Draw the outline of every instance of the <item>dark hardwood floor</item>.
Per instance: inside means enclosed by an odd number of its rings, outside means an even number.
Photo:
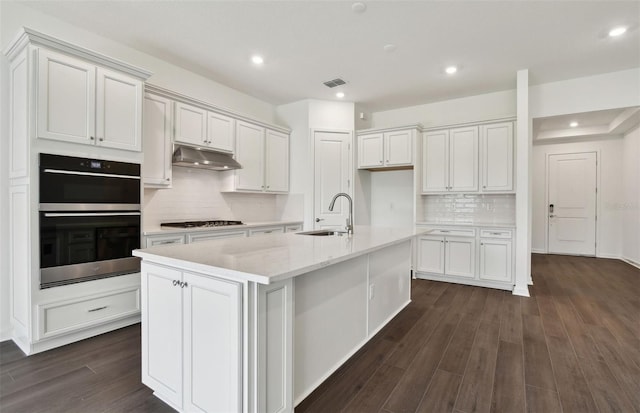
[[[580,413],[593,412],[640,412],[640,270],[616,260],[534,254],[532,298],[521,298],[502,291],[420,280],[413,282],[413,302],[362,349],[296,408],[296,413],[327,412],[399,413],[404,412],[437,413],[506,412]],[[0,412],[171,412],[170,408],[153,396],[150,390],[140,383],[140,327],[134,326],[26,358],[11,342],[0,343]]]

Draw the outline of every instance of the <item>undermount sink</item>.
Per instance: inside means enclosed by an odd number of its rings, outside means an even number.
[[[326,230],[316,230],[296,233],[296,234],[301,235],[322,236],[342,236],[348,233],[345,231],[341,231],[332,229],[328,229]]]

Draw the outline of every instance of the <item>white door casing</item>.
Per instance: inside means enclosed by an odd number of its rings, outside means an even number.
[[[587,153],[549,154],[547,160],[547,185],[548,245],[548,253],[596,256],[596,211],[597,189],[597,157],[595,152],[585,152]]]
[[[329,228],[344,228],[348,217],[349,209],[348,201],[344,197],[340,197],[336,203],[333,211],[329,211],[328,207],[334,195],[341,192],[352,194],[350,185],[351,175],[351,151],[350,147],[352,136],[351,132],[328,131],[314,131],[314,229]]]

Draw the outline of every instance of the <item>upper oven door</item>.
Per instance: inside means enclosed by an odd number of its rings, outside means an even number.
[[[40,211],[88,210],[140,210],[141,193],[140,186],[140,165],[120,162],[79,158],[45,154],[40,154]]]

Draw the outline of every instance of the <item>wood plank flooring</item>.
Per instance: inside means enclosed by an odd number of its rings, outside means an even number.
[[[413,281],[413,302],[363,348],[296,408],[296,413],[330,412],[401,413],[541,412],[545,413],[622,412],[640,413],[640,270],[616,260],[534,254],[532,298],[515,297],[508,292],[421,280]],[[140,383],[140,327],[136,325],[26,358],[11,341],[0,343],[0,412],[170,412],[174,411],[151,394],[151,390]]]
[[[297,413],[355,412],[370,413],[476,412],[533,413],[640,412],[640,270],[617,260],[534,254],[532,263],[534,286],[530,287],[531,298],[512,296],[509,292],[419,280],[413,282],[413,302],[351,359],[295,408]],[[364,383],[361,374],[370,354],[379,354],[384,345],[386,357],[376,359],[375,371],[369,374]],[[348,401],[336,394],[354,394]]]

